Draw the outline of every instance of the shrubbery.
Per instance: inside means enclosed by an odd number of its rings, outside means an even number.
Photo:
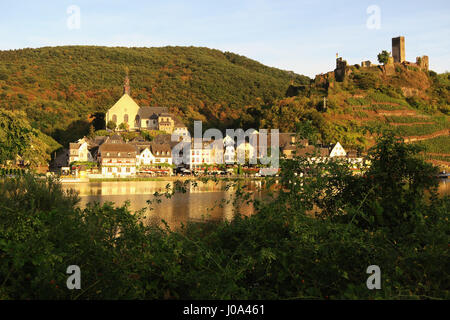
[[[236,188],[235,217],[231,222],[190,223],[178,230],[142,224],[143,212],[131,213],[126,205],[118,208],[110,204],[92,204],[83,209],[77,208],[77,196],[62,189],[60,184],[52,180],[40,180],[30,176],[0,180],[0,299],[271,299],[341,299],[382,298],[393,299],[416,298],[449,299],[448,250],[450,198],[437,198],[435,191],[434,168],[415,157],[416,149],[387,136],[370,152],[371,168],[363,168],[364,176],[353,176],[347,166],[339,162],[311,164],[305,159],[282,160],[280,177],[265,179],[267,190],[276,190],[261,202],[255,202],[256,213],[249,217],[239,215],[240,202],[250,200],[250,194],[241,188]],[[79,265],[82,273],[82,290],[66,290],[66,267],[73,264]],[[366,267],[379,264],[382,274],[382,290],[368,290],[366,286]],[[176,192],[185,191],[190,182],[177,182],[165,195],[169,197]]]

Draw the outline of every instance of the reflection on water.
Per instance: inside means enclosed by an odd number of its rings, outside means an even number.
[[[163,201],[151,204],[152,210],[146,209],[147,222],[159,223],[163,218],[172,228],[189,221],[198,221],[203,219],[216,220],[231,219],[234,213],[232,201],[238,185],[225,190],[227,183],[223,181],[216,182],[210,181],[206,183],[198,182],[196,186],[189,186],[186,193],[177,193],[171,198],[159,197]],[[158,192],[162,193],[166,191],[166,186],[174,187],[172,181],[113,181],[109,182],[98,182],[64,183],[64,188],[77,190],[81,199],[80,206],[85,207],[88,202],[113,202],[117,205],[122,205],[125,201],[130,200],[130,210],[135,211],[149,207],[146,200],[155,200],[153,193]],[[248,181],[244,183],[246,190],[254,191],[254,197],[260,197],[260,181]],[[243,204],[238,207],[242,214],[249,215],[253,213],[253,206],[249,204]]]
[[[438,190],[439,194],[443,196],[443,195],[447,195],[450,196],[450,179],[440,179],[440,182]]]
[[[217,183],[210,181],[206,183],[198,182],[196,187],[190,186],[186,193],[178,193],[169,199],[161,197],[161,203],[155,203],[151,205],[155,210],[146,210],[148,222],[159,223],[163,218],[172,228],[189,221],[198,221],[204,219],[218,220],[231,219],[234,213],[234,208],[232,202],[237,186],[225,190],[226,182],[221,181]],[[74,189],[78,192],[81,199],[80,206],[84,207],[88,202],[113,202],[117,205],[122,205],[125,201],[130,200],[130,210],[135,211],[148,207],[147,200],[152,200],[155,192],[164,192],[167,185],[174,186],[172,181],[135,181],[113,182],[106,182],[64,183],[64,187]],[[254,192],[254,197],[261,198],[261,181],[247,181],[243,183],[246,189]],[[440,195],[450,195],[450,180],[440,180],[439,191]],[[239,209],[242,214],[249,215],[253,213],[253,206],[249,204],[240,204]]]

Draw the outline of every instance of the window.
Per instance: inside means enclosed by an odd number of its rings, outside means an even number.
[[[117,125],[117,115],[114,114],[112,117],[112,121],[116,123]]]
[[[128,172],[130,172],[130,168],[126,168],[126,172],[130,173]]]
[[[124,123],[128,123],[128,118],[129,120],[128,114],[125,114],[124,117]]]

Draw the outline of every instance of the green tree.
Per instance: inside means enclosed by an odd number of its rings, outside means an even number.
[[[145,131],[142,131],[140,132],[142,137],[146,140],[148,141],[152,141],[154,137],[147,131],[143,130]]]
[[[129,130],[129,126],[128,123],[122,122],[119,126],[118,128],[121,130],[127,131]]]
[[[318,128],[314,125],[312,120],[305,120],[298,123],[297,124],[296,132],[299,139],[307,139],[310,144],[316,145],[318,141],[319,135]]]
[[[93,125],[91,125],[89,129],[89,132],[88,137],[92,138],[95,137],[95,130]]]
[[[383,50],[377,57],[380,64],[386,65],[388,62],[391,55],[391,53],[385,50]]]
[[[336,209],[341,205],[359,209],[348,212],[341,218],[347,221],[353,221],[363,227],[372,229],[381,227],[396,231],[400,234],[412,232],[414,228],[424,220],[424,215],[427,215],[427,200],[436,196],[438,182],[436,178],[437,168],[423,160],[419,155],[422,147],[412,144],[407,144],[393,134],[386,132],[379,139],[376,145],[370,150],[367,158],[370,164],[362,170],[366,172],[361,176],[350,175],[345,171],[345,175],[337,174],[329,180],[329,193],[320,201],[324,206],[323,214],[335,215],[340,211]]]
[[[54,140],[35,129],[31,127],[27,119],[27,116],[22,112],[12,112],[4,109],[0,109],[0,163],[4,164],[8,161],[12,161],[14,164],[17,157],[21,158],[24,162],[33,166],[46,164],[50,159],[49,155],[54,149],[48,144],[51,144],[57,148],[59,146]]]
[[[117,126],[115,122],[113,121],[109,121],[107,124],[107,128],[111,130],[115,130]]]

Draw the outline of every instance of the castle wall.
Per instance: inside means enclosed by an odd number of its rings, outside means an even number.
[[[429,57],[425,55],[424,56],[418,57],[416,59],[416,63],[422,70],[427,71],[429,70]]]

